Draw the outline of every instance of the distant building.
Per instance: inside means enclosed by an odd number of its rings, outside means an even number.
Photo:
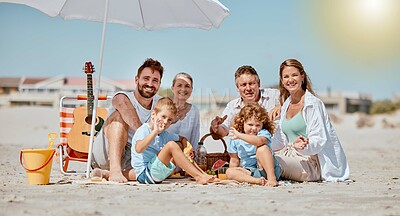
[[[18,88],[22,80],[22,78],[11,77],[7,77],[5,78],[0,78],[0,95],[5,95],[10,94],[16,92],[18,92]]]
[[[238,97],[239,96],[223,96],[210,94],[209,96],[192,96],[189,100],[189,102],[195,105],[198,109],[203,110],[213,109],[220,108],[224,108],[228,102]]]
[[[393,94],[392,101],[394,103],[400,103],[400,92],[397,92]]]
[[[88,85],[86,77],[71,77],[57,76],[55,77],[45,77],[41,78],[33,77],[24,77],[20,78],[14,77],[0,77],[0,106],[31,105],[54,106],[58,106],[59,101],[62,96],[87,95]],[[111,95],[118,91],[124,90],[125,91],[132,91],[135,87],[133,80],[114,80],[105,78],[101,78],[100,93],[101,94]],[[94,79],[92,85],[94,90],[96,80]]]
[[[317,95],[324,103],[327,110],[333,113],[341,114],[358,112],[369,113],[370,108],[372,103],[371,95],[367,94],[360,93],[354,92],[331,92],[330,91],[326,92],[318,93]]]
[[[329,86],[326,92],[317,92],[317,97],[321,99],[324,103],[327,110],[330,112],[337,114],[341,114],[359,112],[368,113],[372,105],[372,97],[370,94],[355,92],[332,92]],[[278,84],[271,88],[276,88],[280,89]]]
[[[66,96],[87,95],[87,79],[84,77],[67,77],[61,76],[39,78],[29,77],[0,77],[0,106],[32,105],[51,106],[58,106],[61,97]],[[342,92],[332,92],[330,90],[316,94],[325,104],[328,111],[338,114],[360,112],[368,113],[372,104],[371,96],[369,94]],[[201,110],[224,108],[228,102],[235,98],[239,97],[237,93],[232,94],[228,93],[224,95],[218,95],[213,92],[206,93],[207,96],[193,96],[188,100],[197,106]],[[101,81],[100,90],[100,94],[112,95],[118,91],[131,91],[135,89],[135,84],[133,80],[115,80],[102,77]],[[394,94],[393,101],[400,101],[400,94]],[[96,84],[94,79],[93,88]]]
[[[367,94],[358,93],[342,92],[327,93],[323,92],[324,93],[318,93],[317,95],[324,103],[328,111],[337,114],[351,113],[358,112],[369,113],[370,108],[372,104],[371,96]],[[228,102],[234,99],[239,97],[238,95],[226,96],[222,96],[211,94],[209,96],[203,97],[205,96],[199,97],[194,96],[190,99],[191,103],[195,104],[199,109],[209,109],[224,108]]]

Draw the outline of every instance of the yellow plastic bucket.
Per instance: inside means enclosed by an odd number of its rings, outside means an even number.
[[[24,149],[20,151],[20,163],[26,171],[28,179],[28,183],[31,185],[42,185],[49,184],[50,179],[50,175],[52,167],[52,161],[55,150],[51,148],[53,143],[57,136],[57,133],[49,133],[48,137],[50,142],[47,149]]]
[[[32,185],[49,184],[50,178],[50,174],[52,167],[52,160],[55,150],[53,149],[25,149],[20,151],[20,162],[26,171],[28,179],[28,183]],[[23,161],[21,160],[23,156]]]

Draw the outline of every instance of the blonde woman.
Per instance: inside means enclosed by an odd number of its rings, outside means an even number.
[[[198,108],[192,104],[187,102],[191,95],[193,90],[193,80],[191,76],[185,72],[181,72],[176,75],[173,80],[171,89],[174,95],[172,99],[177,109],[177,113],[171,125],[167,130],[168,132],[175,133],[183,137],[187,138],[192,145],[194,150],[196,149],[199,141],[200,131],[200,116]]]

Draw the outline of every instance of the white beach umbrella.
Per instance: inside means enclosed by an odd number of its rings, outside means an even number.
[[[115,23],[130,26],[138,30],[143,28],[149,30],[154,30],[173,27],[180,28],[198,28],[208,30],[213,27],[218,28],[225,17],[229,15],[229,10],[217,0],[0,0],[0,2],[22,4],[35,8],[52,17],[59,16],[66,20],[77,19],[102,22],[103,24],[98,75],[95,93],[94,107],[97,107],[102,67],[104,46],[106,27],[106,23]],[[92,124],[90,136],[87,169],[86,176],[89,177],[90,165],[92,154],[92,147],[94,136],[94,129],[96,118],[92,118]],[[93,116],[96,116],[97,109],[93,109]]]

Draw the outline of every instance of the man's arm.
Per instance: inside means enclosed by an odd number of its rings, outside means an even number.
[[[124,122],[128,124],[129,127],[135,131],[143,124],[140,120],[135,108],[132,104],[128,97],[124,94],[120,93],[113,97],[112,102],[113,107],[120,113]]]
[[[213,139],[219,139],[224,137],[228,135],[229,131],[229,129],[223,127],[222,124],[225,120],[226,120],[227,116],[226,114],[225,116],[221,118],[222,117],[216,116],[214,120],[212,120],[210,128],[210,131],[212,135]]]

